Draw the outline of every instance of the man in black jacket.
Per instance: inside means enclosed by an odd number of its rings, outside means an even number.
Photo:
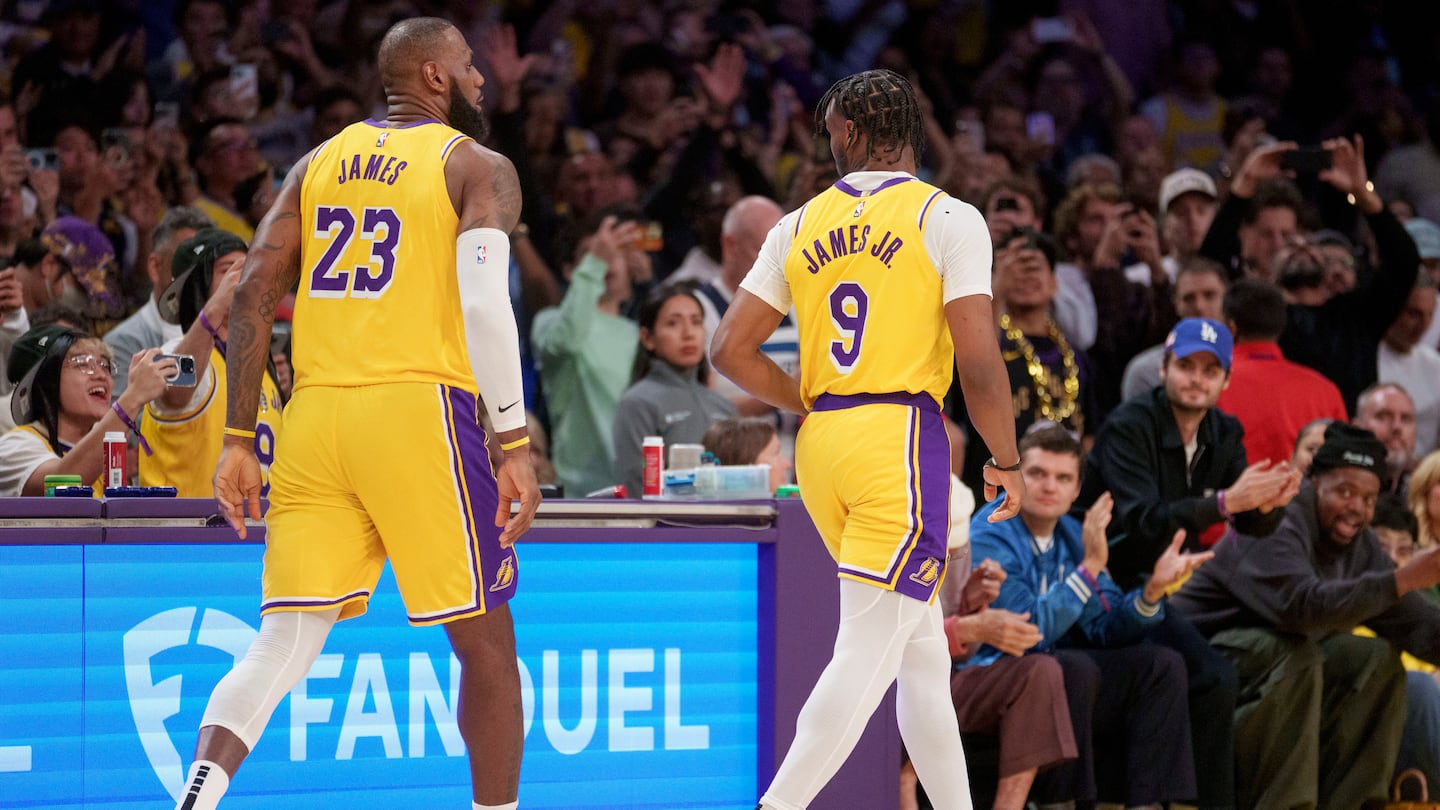
[[[1239,421],[1213,408],[1229,379],[1232,339],[1225,325],[1210,319],[1186,318],[1168,336],[1161,371],[1162,385],[1119,406],[1103,425],[1085,465],[1083,488],[1071,514],[1081,515],[1107,490],[1114,498],[1114,517],[1109,527],[1111,576],[1123,590],[1138,587],[1177,533],[1183,533],[1194,551],[1204,530],[1229,518],[1238,529],[1263,536],[1279,522],[1278,512],[1298,490],[1299,476],[1287,464],[1271,465],[1267,460],[1247,467]],[[1199,803],[1204,807],[1225,807],[1234,805],[1231,717],[1237,690],[1235,669],[1181,616],[1169,610],[1163,623],[1154,630],[1153,639],[1180,652],[1186,663]]]
[[[1358,135],[1353,142],[1340,137],[1321,143],[1331,166],[1319,173],[1319,179],[1337,189],[1359,210],[1373,235],[1379,259],[1376,269],[1353,290],[1314,305],[1291,303],[1287,308],[1287,324],[1279,342],[1286,359],[1312,367],[1335,382],[1353,416],[1359,392],[1378,379],[1377,349],[1387,329],[1405,307],[1419,267],[1419,254],[1407,231],[1388,209],[1368,178],[1363,151],[1363,141]],[[1299,149],[1294,142],[1280,142],[1253,150],[1236,174],[1227,197],[1218,210],[1201,248],[1201,254],[1231,269],[1233,279],[1257,273],[1274,282],[1276,254],[1244,257],[1240,233],[1248,215],[1275,196],[1269,193],[1284,174],[1284,158]]]
[[[1383,799],[1398,750],[1406,706],[1405,676],[1392,643],[1426,660],[1440,664],[1440,610],[1415,592],[1440,582],[1440,547],[1431,547],[1397,570],[1369,527],[1387,450],[1369,431],[1334,422],[1312,463],[1308,486],[1285,508],[1280,526],[1266,538],[1233,533],[1216,546],[1216,557],[1185,584],[1172,603],[1234,663],[1242,685],[1235,718],[1241,807],[1358,808]],[[1372,628],[1381,638],[1360,638],[1348,632],[1360,623]]]

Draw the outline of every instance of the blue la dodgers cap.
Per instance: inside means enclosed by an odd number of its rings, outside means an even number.
[[[1169,334],[1165,342],[1165,348],[1177,358],[1182,358],[1201,351],[1208,352],[1215,356],[1226,371],[1230,369],[1232,357],[1233,341],[1232,335],[1226,326],[1218,321],[1206,318],[1185,318],[1178,323]]]

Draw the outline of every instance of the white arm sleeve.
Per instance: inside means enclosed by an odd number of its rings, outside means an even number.
[[[526,423],[520,362],[518,330],[510,304],[509,289],[509,238],[504,232],[492,227],[466,230],[458,236],[456,254],[457,280],[471,368],[494,429],[498,433],[524,427]]]

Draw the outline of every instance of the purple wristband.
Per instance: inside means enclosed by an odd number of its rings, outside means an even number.
[[[1222,517],[1228,520],[1232,517],[1226,507],[1224,490],[1223,489],[1216,492],[1217,500],[1217,505]]]
[[[112,402],[112,409],[119,417],[129,430],[133,432],[137,438],[139,445],[143,449],[147,456],[153,455],[153,452],[145,437],[143,436],[134,420],[126,413],[118,401]]]
[[[1080,566],[1077,570],[1089,586],[1094,594],[1099,596],[1103,609],[1108,611],[1110,607],[1098,581],[1098,578],[1094,576],[1084,567]]]
[[[225,343],[219,336],[218,329],[211,324],[203,309],[199,312],[197,320],[204,329],[211,334],[212,340],[217,348],[223,353],[225,352]]]

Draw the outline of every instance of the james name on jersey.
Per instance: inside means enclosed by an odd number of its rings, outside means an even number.
[[[354,153],[348,161],[342,158],[339,164],[338,183],[342,185],[349,181],[362,180],[373,180],[393,186],[402,171],[408,166],[408,162],[393,156],[371,153],[366,160],[362,171],[362,156]]]
[[[807,268],[812,274],[816,273],[830,261],[849,255],[858,254],[866,250],[871,225],[859,226],[853,224],[832,229],[828,235],[828,252],[825,242],[820,239],[814,239],[811,248],[802,248],[801,252],[807,263]],[[870,254],[889,268],[894,257],[903,244],[903,240],[893,235],[888,229],[879,242],[869,247]]]

